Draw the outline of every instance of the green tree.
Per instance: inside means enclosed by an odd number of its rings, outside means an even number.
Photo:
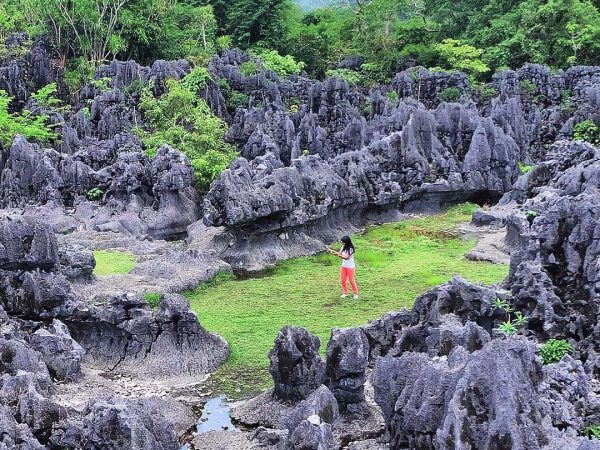
[[[284,50],[283,45],[288,35],[290,24],[289,18],[293,13],[293,6],[290,0],[233,0],[228,7],[226,33],[231,35],[234,44],[243,48],[259,45],[265,48]]]
[[[189,86],[195,86],[195,81],[191,81],[186,77],[182,82],[167,80],[167,92],[158,98],[154,97],[149,86],[143,89],[140,104],[140,108],[143,113],[145,122],[143,128],[136,129],[136,133],[140,136],[148,153],[152,156],[160,146],[166,143],[186,154],[190,159],[196,175],[196,187],[201,191],[207,190],[210,184],[228,165],[236,156],[234,148],[223,139],[228,126],[219,118],[213,114],[208,106]]]
[[[435,46],[436,49],[447,63],[447,68],[462,71],[468,74],[473,78],[489,71],[489,68],[485,65],[481,59],[484,50],[479,49],[455,39],[445,39]]]
[[[289,38],[289,42],[286,46],[292,56],[299,61],[303,61],[306,65],[306,71],[312,76],[320,78],[324,77],[327,70],[334,66],[342,58],[347,47],[342,35],[350,27],[353,18],[350,11],[346,10],[320,9],[307,14],[292,24]]]

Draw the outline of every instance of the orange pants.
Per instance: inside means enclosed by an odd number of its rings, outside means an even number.
[[[351,285],[354,294],[358,295],[359,291],[358,292],[358,287],[355,280],[355,269],[351,268],[341,267],[340,274],[340,278],[342,290],[343,294],[348,294],[347,280]]]

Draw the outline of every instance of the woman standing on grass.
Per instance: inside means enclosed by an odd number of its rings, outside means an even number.
[[[355,250],[354,246],[349,236],[344,236],[341,240],[343,246],[339,252],[329,249],[330,253],[342,258],[342,264],[340,272],[340,278],[342,290],[341,298],[346,298],[349,294],[347,283],[349,281],[351,285],[354,299],[359,299],[359,294],[358,287],[355,280],[355,262],[354,258]]]

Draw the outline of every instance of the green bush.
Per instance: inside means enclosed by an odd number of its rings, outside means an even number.
[[[588,426],[584,429],[584,433],[588,438],[600,440],[600,424],[593,424]]]
[[[347,69],[333,69],[326,72],[326,76],[329,78],[337,78],[345,81],[349,84],[353,85],[357,85],[361,82],[361,78],[359,73],[353,70]]]
[[[200,66],[193,69],[190,73],[185,76],[181,84],[186,88],[195,93],[206,88],[208,82],[211,78],[207,68]]]
[[[478,84],[476,87],[476,91],[479,97],[482,101],[486,102],[490,100],[495,97],[498,94],[496,90],[493,86]]]
[[[534,169],[535,166],[531,165],[528,165],[521,162],[518,163],[518,164],[520,172],[523,174],[526,174],[530,172]]]
[[[161,298],[163,294],[156,292],[146,292],[148,293],[144,293],[144,300],[149,304],[152,309],[157,309],[160,303]]]
[[[574,141],[584,141],[590,143],[594,145],[600,145],[600,129],[595,123],[590,120],[586,120],[575,125],[573,135]]]
[[[43,87],[36,92],[31,94],[31,98],[35,100],[36,104],[47,109],[61,113],[70,110],[70,105],[64,105],[62,101],[57,96],[57,83],[52,83]]]
[[[568,341],[559,339],[551,339],[542,344],[540,351],[540,355],[542,359],[543,364],[548,364],[558,362],[568,353],[572,350],[572,346]]]
[[[281,56],[276,50],[260,51],[256,56],[259,58],[262,65],[265,69],[273,71],[279,76],[299,75],[306,65],[302,62],[298,62],[290,55]]]
[[[441,43],[435,44],[434,47],[441,57],[445,60],[448,67],[453,70],[458,70],[466,73],[473,79],[489,71],[489,67],[481,60],[484,51],[473,46],[456,39],[444,39]]]
[[[440,99],[445,102],[455,102],[459,100],[461,96],[461,91],[456,87],[449,87],[445,89],[439,94]]]
[[[528,79],[524,79],[520,81],[520,90],[524,93],[528,94],[532,94],[536,92],[537,91],[537,87],[536,86],[531,80]]]
[[[385,94],[388,99],[392,104],[392,105],[397,106],[399,102],[399,96],[397,92],[395,91],[390,91]]]
[[[97,201],[101,199],[104,194],[103,190],[100,189],[96,187],[89,190],[86,194],[86,198],[91,201]]]
[[[107,92],[111,90],[112,79],[109,77],[103,77],[101,78],[96,80],[92,80],[90,83],[91,85],[102,92]]]
[[[143,90],[140,101],[140,108],[144,115],[145,122],[144,127],[135,130],[142,140],[149,155],[153,156],[158,148],[165,143],[183,152],[190,160],[195,172],[195,185],[199,191],[204,192],[209,188],[210,184],[228,165],[236,156],[235,149],[223,139],[227,130],[227,124],[212,113],[206,102],[197,96],[188,86],[198,85],[195,81],[189,81],[186,76],[182,81],[168,80],[166,93],[155,99],[149,85]]]
[[[257,75],[259,72],[259,68],[257,64],[253,61],[249,61],[242,63],[239,67],[239,73],[245,76],[250,76]]]
[[[34,115],[30,110],[24,110],[20,113],[10,113],[9,108],[12,98],[4,91],[0,89],[0,146],[9,147],[16,135],[23,135],[26,139],[34,140],[41,143],[50,142],[58,137],[56,133],[52,131],[52,126],[46,123],[47,116],[43,115]]]
[[[521,327],[526,325],[528,318],[518,311],[515,312],[510,304],[506,300],[498,299],[495,300],[494,307],[502,311],[505,315],[505,321],[500,324],[497,331],[503,334],[507,337],[509,337],[517,333]],[[514,312],[514,318],[510,315]]]
[[[145,86],[145,83],[140,79],[136,79],[123,89],[122,90],[125,95],[130,95],[128,96],[137,95],[141,95],[142,92]]]

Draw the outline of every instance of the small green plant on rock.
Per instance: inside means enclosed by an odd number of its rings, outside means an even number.
[[[591,439],[595,439],[600,440],[600,424],[594,424],[587,426],[584,430],[584,435]]]
[[[514,311],[511,305],[507,301],[497,298],[494,303],[494,307],[503,311],[506,315],[506,320],[500,324],[497,330],[501,333],[508,337],[512,336],[518,332],[520,328],[526,325],[528,318],[518,311],[514,312],[514,318],[511,318],[511,314]]]
[[[526,174],[530,172],[534,169],[535,166],[525,164],[521,162],[518,164],[521,174]]]
[[[531,80],[527,79],[524,79],[520,81],[520,89],[522,92],[530,95],[536,92],[537,88],[536,86]]]
[[[586,120],[575,125],[573,135],[573,139],[576,141],[584,141],[590,143],[594,145],[600,145],[600,129],[595,123],[590,120]]]
[[[101,78],[96,80],[92,80],[90,83],[92,86],[98,89],[102,92],[107,92],[111,90],[111,86],[112,80],[110,77],[103,77]]]
[[[101,199],[104,194],[103,190],[100,189],[96,187],[89,190],[86,194],[86,198],[91,201],[97,201]]]
[[[479,96],[482,101],[486,102],[497,96],[498,93],[494,87],[489,85],[477,84],[475,88],[478,96]]]
[[[239,71],[241,75],[248,76],[257,75],[259,72],[259,68],[257,64],[253,61],[249,61],[242,63],[239,67]]]
[[[455,102],[459,100],[461,96],[461,91],[456,87],[449,87],[445,89],[439,94],[440,99],[445,102]]]
[[[140,96],[145,86],[145,83],[140,79],[136,79],[123,89],[123,93],[130,96],[135,95]]]
[[[395,91],[390,91],[385,94],[388,99],[392,104],[393,106],[397,106],[399,102],[399,96],[397,92]]]
[[[528,210],[526,213],[526,218],[531,228],[531,225],[532,227],[534,221],[538,216],[539,215],[537,211],[532,210]]]
[[[69,105],[65,105],[57,96],[57,83],[52,83],[43,87],[36,92],[31,94],[31,98],[35,100],[37,105],[44,108],[61,113],[68,111],[71,107]]]
[[[148,293],[144,293],[144,300],[149,304],[152,309],[157,309],[160,303],[161,298],[163,294],[156,292],[146,292]]]
[[[543,364],[548,364],[558,362],[568,353],[572,350],[572,346],[568,341],[560,339],[550,339],[543,344],[540,349],[540,355],[542,359]],[[600,426],[599,429],[600,432]]]
[[[304,149],[302,152],[303,157],[304,156],[308,156],[310,155],[310,151],[308,149]]]

